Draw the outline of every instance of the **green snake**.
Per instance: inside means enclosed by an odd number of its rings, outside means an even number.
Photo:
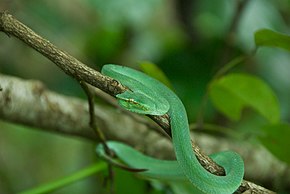
[[[142,114],[161,115],[168,113],[170,117],[170,121],[173,145],[176,157],[176,161],[171,161],[155,159],[145,155],[130,147],[122,143],[111,141],[107,142],[108,147],[116,154],[121,161],[130,167],[141,169],[146,169],[146,171],[137,173],[146,178],[164,180],[188,180],[197,188],[205,193],[214,194],[229,194],[234,192],[240,185],[242,181],[244,173],[244,164],[242,159],[237,153],[230,151],[221,152],[209,155],[215,162],[224,168],[226,176],[219,176],[212,174],[203,168],[197,159],[192,149],[191,141],[188,122],[186,111],[180,99],[167,87],[158,81],[143,73],[127,67],[109,64],[102,67],[102,73],[115,79],[128,88],[128,90],[116,96],[120,105],[124,108],[130,111]],[[100,143],[96,149],[97,153],[102,157],[106,156],[102,145]]]

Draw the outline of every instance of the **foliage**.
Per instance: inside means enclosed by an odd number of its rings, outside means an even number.
[[[222,78],[216,80],[211,84],[210,91],[211,100],[212,100],[217,109],[224,113],[229,119],[236,121],[240,119],[241,115],[242,109],[248,106],[255,110],[265,117],[269,122],[274,123],[279,122],[280,118],[280,111],[278,102],[276,97],[274,93],[268,85],[257,77],[245,74],[237,74],[232,73],[222,77]]]
[[[218,124],[217,131],[227,127],[238,134],[238,139],[242,139],[246,132],[282,162],[290,164],[289,147],[290,85],[289,76],[290,44],[289,27],[285,18],[289,18],[290,3],[284,0],[272,1],[255,0],[247,5],[234,31],[229,30],[235,11],[236,2],[228,0],[214,1],[207,0],[189,4],[186,8],[168,1],[138,1],[134,0],[104,1],[97,0],[49,1],[39,1],[32,0],[24,2],[16,1],[0,1],[0,7],[7,8],[14,15],[37,32],[53,42],[63,49],[85,62],[99,68],[106,63],[122,64],[141,69],[148,74],[161,80],[180,96],[186,107],[191,124],[200,119],[204,122]],[[7,174],[0,177],[0,181],[5,178],[6,186],[0,185],[11,193],[69,174],[85,164],[97,162],[92,154],[93,146],[83,142],[30,131],[21,127],[0,122],[0,152],[4,159],[0,158],[0,166],[8,167],[0,170],[0,174]],[[82,96],[82,92],[75,82],[69,79],[60,71],[43,57],[13,39],[9,39],[1,34],[0,39],[0,72],[25,78],[41,80],[50,88],[65,94]],[[116,182],[117,193],[131,193],[133,188],[135,193],[147,193],[148,189],[153,193],[166,193],[169,188],[159,183],[150,184],[135,178],[127,172],[117,171]],[[102,188],[102,180],[105,176],[102,170],[98,175],[70,185],[53,193],[71,193],[79,191],[92,192],[98,187],[98,192],[107,194],[107,190]],[[174,191],[187,190],[187,186],[172,185]],[[134,185],[134,187],[121,187],[125,185]],[[231,38],[226,39],[230,33]],[[260,123],[260,115],[263,119]]]
[[[258,30],[255,34],[255,42],[256,46],[263,46],[276,47],[288,50],[289,52],[290,50],[290,38],[288,35],[272,31],[273,30],[265,29],[260,29],[262,30]]]

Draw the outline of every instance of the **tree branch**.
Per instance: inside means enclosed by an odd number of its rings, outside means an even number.
[[[6,12],[0,12],[0,31],[2,31],[9,36],[14,36],[16,37],[48,58],[67,74],[79,81],[84,81],[96,87],[113,96],[123,92],[127,89],[117,81],[113,79],[103,75],[96,71],[88,67],[76,59],[65,52],[60,50],[55,46],[37,34]],[[67,103],[78,103],[74,100],[63,102],[67,105],[60,109],[59,104],[61,101],[60,97],[44,104],[39,99],[44,101],[52,98],[56,96],[47,97],[51,94],[49,93],[43,94],[43,87],[39,84],[32,91],[39,94],[41,98],[37,99],[33,98],[34,100],[32,104],[39,102],[41,105],[42,110],[50,109],[52,119],[50,120],[45,117],[41,114],[37,115],[32,112],[39,112],[39,110],[29,107],[28,109],[30,114],[29,121],[38,120],[44,129],[48,129],[53,126],[57,130],[61,130],[62,127],[58,128],[64,121],[71,120],[75,116],[78,118],[80,114],[78,109],[74,109],[76,115],[71,115],[72,118],[60,117],[61,113],[68,111],[68,108],[73,108]],[[9,113],[13,112],[18,107],[12,107],[15,109],[8,109],[11,104],[11,100],[5,91],[11,91],[14,85],[5,85],[0,82],[4,91],[0,92],[6,95],[3,96],[4,101],[2,102],[1,117],[5,119],[11,119],[10,121],[26,123],[28,120],[18,120],[25,116],[23,111],[24,107],[21,108],[20,112],[15,112],[13,113],[19,116],[9,118]],[[223,169],[217,165],[204,154],[202,153],[197,145],[193,144],[193,148],[198,158],[207,170],[216,174],[223,172]],[[87,134],[83,131],[76,130],[76,124],[77,126],[79,121],[82,127],[87,126],[89,122],[89,118],[81,121],[77,119],[75,123],[68,128],[63,128],[64,131],[69,131],[68,133],[83,136]],[[156,115],[152,117],[169,135],[170,133],[169,119],[166,115],[161,117]],[[113,124],[110,117],[107,123],[98,122],[98,126],[105,128],[106,125]],[[146,139],[152,146],[152,142],[156,142],[160,143],[160,136],[154,136],[158,138],[154,140],[150,138]],[[247,184],[242,184],[239,191],[243,191],[251,189]],[[262,187],[263,193],[273,193],[263,188]],[[89,137],[95,139],[94,134],[90,134]],[[115,129],[111,135],[112,137],[117,132]],[[124,139],[126,143],[131,137],[128,137]],[[262,190],[258,186],[254,188],[259,188],[257,191],[261,191]],[[125,127],[120,132],[124,134]],[[117,124],[124,123],[124,119]],[[130,134],[131,136],[135,136],[135,132]],[[163,149],[160,153],[164,153]],[[117,127],[114,124],[114,129]],[[72,128],[75,131],[70,131]],[[141,139],[144,140],[144,135]],[[259,193],[261,192],[251,192],[254,193]],[[163,146],[166,145],[164,141]],[[86,114],[87,110],[83,113]],[[94,133],[92,131],[88,133]]]
[[[64,96],[48,90],[41,82],[34,80],[25,80],[6,75],[0,74],[0,82],[3,89],[0,93],[0,119],[10,122],[24,125],[34,127],[39,130],[78,137],[97,142],[98,138],[96,134],[89,124],[90,119],[88,105],[86,101],[71,97]],[[164,158],[169,157],[173,158],[170,147],[172,147],[170,140],[152,130],[149,130],[147,123],[136,122],[135,118],[132,118],[130,114],[120,114],[120,111],[110,106],[101,105],[95,104],[95,118],[98,128],[100,128],[108,139],[124,142],[132,146],[138,147],[150,154]],[[116,122],[111,122],[113,118]]]
[[[25,80],[0,74],[0,82],[3,90],[0,94],[0,111],[0,118],[5,121],[28,126],[33,127],[37,130],[45,131],[82,138],[91,141],[96,142],[97,138],[89,123],[89,113],[86,101],[58,94],[54,92],[47,90],[41,82],[32,80]],[[174,158],[174,154],[171,142],[169,139],[150,129],[146,123],[140,123],[127,114],[122,114],[114,108],[106,106],[95,105],[95,119],[99,127],[104,132],[107,139],[124,142],[141,150],[147,154],[156,157],[165,159],[170,159]],[[279,178],[284,172],[287,167],[273,157],[266,151],[262,148],[252,144],[233,142],[224,138],[213,137],[203,134],[195,133],[191,136],[196,138],[197,144],[204,148],[207,153],[213,153],[218,151],[227,149],[234,150],[240,153],[245,160],[246,164],[246,176],[252,180],[267,183]],[[254,189],[258,186],[249,182],[243,182],[243,185],[250,186]],[[118,121],[118,125],[111,122],[112,118]],[[274,176],[272,169],[276,170]],[[263,157],[263,161],[259,160]],[[290,177],[288,173],[287,177]]]
[[[54,45],[47,40],[43,38],[37,34],[29,28],[17,20],[11,15],[6,12],[2,12],[0,15],[0,30],[7,34],[9,37],[14,36],[28,45],[46,57],[54,63],[60,68],[67,74],[75,79],[79,81],[84,81],[100,89],[109,94],[114,96],[125,91],[127,89],[115,80],[111,78],[101,74],[101,73],[87,66],[73,57],[67,53],[59,49]]]

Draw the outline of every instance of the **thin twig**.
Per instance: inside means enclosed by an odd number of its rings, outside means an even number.
[[[220,61],[220,65],[224,64],[231,56],[233,51],[232,46],[235,39],[235,33],[240,21],[241,17],[244,12],[243,12],[247,6],[250,1],[251,0],[238,0],[237,3],[237,7],[234,15],[231,22],[224,40],[225,45],[221,52],[223,52],[219,55],[221,56]]]
[[[104,146],[105,150],[107,154],[110,154],[109,149],[106,143],[106,139],[105,136],[101,130],[97,127],[97,123],[95,118],[95,112],[94,107],[95,109],[94,102],[94,98],[93,94],[88,86],[85,82],[81,81],[80,84],[83,89],[84,90],[86,94],[88,99],[88,103],[89,109],[90,120],[89,124],[92,129],[96,134],[99,139],[99,140]]]
[[[109,148],[106,142],[106,139],[104,133],[98,128],[96,120],[95,113],[94,97],[93,93],[90,89],[88,84],[82,81],[81,80],[80,84],[87,96],[88,100],[89,111],[90,117],[90,126],[92,129],[96,134],[99,140],[103,146],[105,152],[108,156],[113,157],[114,155]],[[113,167],[111,163],[108,163],[108,170],[110,182],[110,193],[113,194],[115,193],[113,183],[114,185],[114,178]]]

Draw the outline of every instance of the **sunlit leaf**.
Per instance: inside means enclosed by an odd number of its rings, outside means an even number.
[[[264,136],[259,137],[260,140],[263,145],[274,155],[279,159],[290,164],[290,156],[289,151],[290,143],[289,139],[290,135],[290,128],[289,124],[282,123],[278,123],[280,124],[269,125],[262,128],[264,132]]]
[[[152,63],[147,61],[143,61],[139,63],[139,65],[142,71],[148,75],[158,80],[168,87],[172,89],[172,86],[169,80],[162,70],[155,64]]]
[[[252,108],[263,116],[272,123],[278,122],[280,119],[280,114],[279,105],[275,94],[269,86],[262,80],[257,77],[245,74],[230,74],[212,82],[209,93],[214,106],[226,116],[230,119],[236,121],[240,119],[243,108],[248,107]]]
[[[285,34],[280,33],[267,29],[263,29],[255,32],[255,42],[256,46],[263,46],[276,47],[288,50],[289,52],[290,50],[290,36]]]

